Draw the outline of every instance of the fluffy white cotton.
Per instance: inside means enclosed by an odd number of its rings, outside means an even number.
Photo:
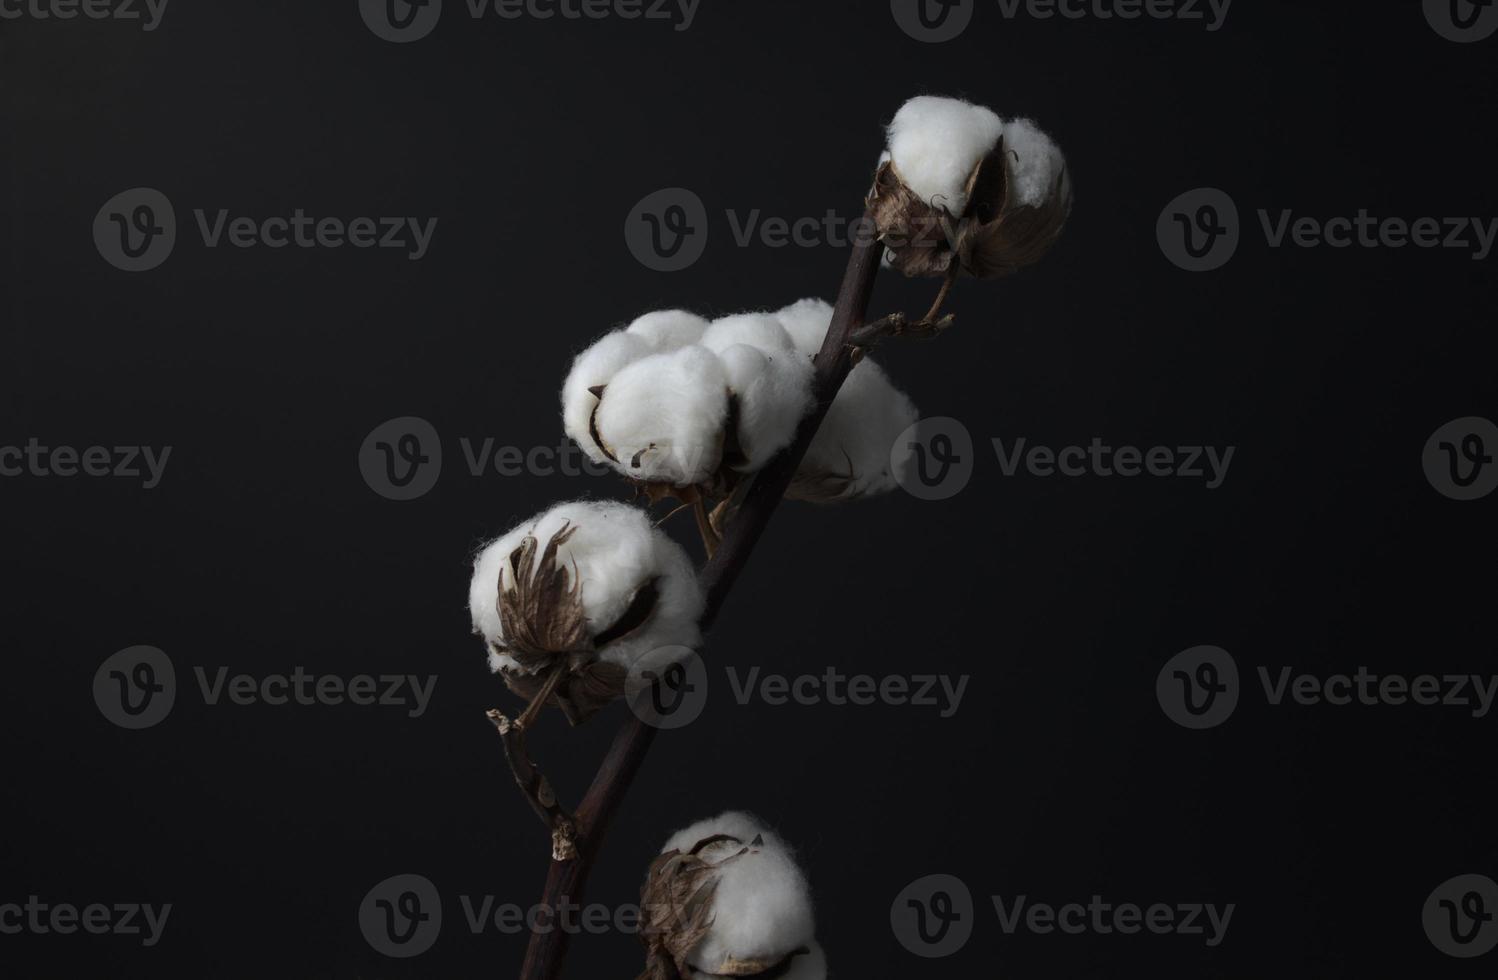
[[[881,367],[866,356],[853,370],[836,397],[816,435],[799,473],[842,473],[848,471],[850,460],[852,480],[842,496],[852,498],[887,492],[898,485],[897,474],[902,474],[909,463],[910,448],[897,444],[902,433],[918,421],[917,410],[909,398],[894,386]]]
[[[693,968],[711,975],[728,960],[777,959],[813,943],[815,934],[813,909],[808,885],[787,844],[747,813],[727,813],[674,834],[663,850],[691,851],[699,841],[724,833],[736,838],[743,844],[725,843],[699,853],[709,861],[722,860],[749,846],[750,852],[723,862],[717,873],[717,884],[713,896],[713,921],[708,935],[686,957]],[[750,846],[757,836],[761,843]]]
[[[735,344],[718,353],[738,403],[737,435],[744,462],[735,465],[747,472],[757,471],[776,453],[792,441],[800,421],[812,408],[811,386],[813,370],[811,360],[793,349],[777,349],[769,352],[744,344]]]
[[[718,352],[734,345],[747,345],[766,352],[793,349],[792,339],[776,315],[767,313],[743,313],[721,318],[712,322],[704,333],[701,344],[709,349]]]
[[[706,482],[719,466],[728,411],[728,379],[721,360],[705,347],[689,346],[668,353],[649,355],[622,368],[610,382],[596,413],[597,437],[613,456],[616,468],[635,479],[681,486]]]
[[[967,207],[967,183],[976,166],[996,145],[1004,127],[1001,118],[990,109],[953,98],[922,96],[910,100],[898,111],[888,128],[888,152],[900,177],[911,190],[933,207],[944,207],[954,215],[960,215]]]
[[[651,617],[637,630],[598,651],[600,660],[627,666],[643,653],[669,646],[694,647],[702,641],[698,624],[705,602],[693,565],[685,551],[651,523],[648,513],[638,508],[615,502],[581,501],[562,504],[519,525],[483,548],[476,558],[468,596],[474,630],[491,643],[504,642],[505,629],[497,608],[500,585],[513,583],[509,557],[527,535],[535,536],[541,549],[565,525],[577,528],[571,538],[558,549],[559,563],[569,571],[572,583],[581,583],[580,595],[588,625],[595,636],[616,624],[642,586],[653,580],[659,595]],[[490,652],[491,670],[519,668],[511,656]]]
[[[812,358],[820,351],[832,318],[833,307],[825,301],[817,298],[806,298],[787,306],[774,314],[791,337],[796,350]]]
[[[711,322],[683,310],[645,314],[623,330],[607,335],[577,357],[563,388],[564,428],[591,458],[638,480],[684,486],[711,481],[722,465],[728,419],[737,419],[732,441],[743,454],[728,461],[741,472],[753,472],[793,440],[799,421],[811,410],[811,364],[776,313],[744,313]],[[730,414],[730,397],[738,403],[738,412]]]
[[[1064,167],[1064,159],[1059,147],[1030,119],[1016,119],[1005,123],[1003,133],[1004,146],[1009,158],[1011,187],[1014,196],[1009,205],[1037,206],[1045,201]]]
[[[683,310],[669,310],[648,313],[636,319],[626,328],[626,332],[642,339],[658,352],[670,351],[686,346],[700,343],[708,324],[707,319]]]
[[[896,476],[909,461],[909,447],[896,447],[898,437],[919,419],[915,407],[908,397],[896,388],[878,364],[866,356],[853,368],[818,431],[798,472],[798,479],[828,474],[851,474],[852,479],[844,495],[849,498],[885,492],[897,486]],[[776,313],[801,352],[815,353],[821,346],[831,322],[833,307],[820,299],[804,299]]]
[[[605,336],[575,358],[564,385],[562,394],[564,427],[566,434],[581,446],[594,462],[606,463],[606,457],[590,436],[590,421],[598,399],[589,389],[609,383],[617,372],[631,363],[653,352],[653,344],[639,336],[621,331],[616,331]]]

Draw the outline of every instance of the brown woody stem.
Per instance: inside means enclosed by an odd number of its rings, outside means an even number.
[[[853,366],[852,337],[864,322],[884,247],[875,236],[872,215],[867,211],[853,234],[854,244],[823,347],[814,360],[814,409],[801,423],[794,441],[756,474],[734,508],[718,546],[700,576],[707,598],[702,625],[705,631],[711,627],[793,478],[829,408]],[[552,862],[540,906],[554,911],[563,902],[580,903],[591,864],[597,859],[607,828],[651,747],[657,729],[631,716],[617,735],[576,813],[576,856]],[[558,980],[568,948],[569,930],[551,928],[533,930],[519,980]]]

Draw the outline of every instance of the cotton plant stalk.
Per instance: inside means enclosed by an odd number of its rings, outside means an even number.
[[[553,858],[540,908],[579,902],[609,826],[658,731],[639,717],[625,720],[576,810],[566,809],[525,752],[522,735],[546,705],[554,702],[574,723],[586,719],[622,693],[621,672],[654,644],[695,648],[714,621],[782,499],[840,502],[883,492],[895,485],[906,462],[892,445],[916,418],[915,408],[866,354],[895,336],[936,336],[953,322],[937,313],[959,276],[993,280],[1037,262],[1060,236],[1072,206],[1071,178],[1059,149],[1037,125],[958,100],[922,96],[905,104],[891,123],[835,305],[807,299],[772,313],[743,314],[711,321],[682,309],[653,312],[598,340],[575,359],[562,391],[564,430],[593,458],[614,468],[653,502],[669,495],[693,503],[710,559],[695,576],[684,553],[650,522],[647,511],[624,504],[566,504],[514,529],[480,552],[470,593],[475,630],[486,640],[492,666],[530,704],[516,720],[490,711],[518,785],[553,834]],[[726,814],[673,836],[646,876],[646,980],[735,976],[822,980],[827,964],[816,942],[804,879],[784,843],[746,814]],[[881,263],[912,276],[940,277],[943,285],[930,309],[916,320],[897,313],[869,321],[868,308]],[[544,928],[532,932],[520,980],[557,980],[571,939],[566,929]],[[614,560],[613,540],[638,561]],[[709,516],[702,501],[720,498]]]

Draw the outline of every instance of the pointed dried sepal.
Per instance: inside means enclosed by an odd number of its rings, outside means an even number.
[[[561,659],[577,654],[591,655],[593,647],[581,598],[581,581],[557,561],[557,549],[576,533],[576,526],[565,525],[548,540],[538,563],[536,558],[540,545],[535,535],[527,535],[509,557],[509,583],[501,582],[498,598],[500,616],[506,625],[506,652],[518,662],[524,671],[533,674]]]
[[[891,266],[907,276],[941,277],[946,275],[957,257],[949,233],[955,220],[946,209],[929,205],[904,183],[892,161],[885,161],[878,169],[867,203],[871,209],[878,233]]]

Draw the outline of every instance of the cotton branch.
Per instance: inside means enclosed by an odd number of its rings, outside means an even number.
[[[864,324],[883,248],[874,232],[870,213],[862,218],[826,338],[814,362],[814,408],[800,423],[795,440],[753,477],[727,521],[719,544],[701,574],[708,601],[701,625],[709,629],[791,483],[816,432],[854,363],[853,334]],[[657,730],[632,716],[621,728],[575,814],[576,854],[570,858],[553,860],[540,906],[555,909],[565,901],[580,903],[590,868],[598,854],[607,829],[653,742]],[[566,930],[533,931],[520,976],[521,980],[558,980],[569,941]]]

